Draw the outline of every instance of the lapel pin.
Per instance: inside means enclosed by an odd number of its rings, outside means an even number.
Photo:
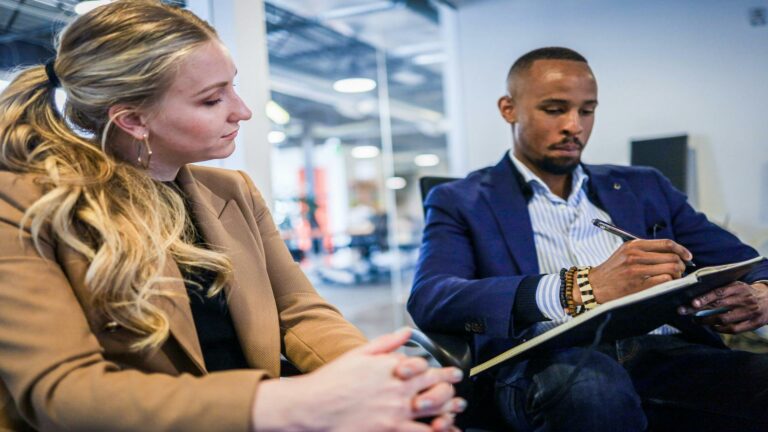
[[[621,188],[621,184],[617,182],[616,181],[613,185],[613,188],[616,190],[620,190]]]

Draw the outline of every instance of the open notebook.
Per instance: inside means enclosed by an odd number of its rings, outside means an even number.
[[[474,376],[512,358],[542,350],[574,346],[590,342],[594,337],[596,330],[605,320],[606,315],[610,312],[611,316],[604,330],[602,341],[609,341],[644,334],[661,326],[677,316],[677,307],[684,304],[689,304],[692,299],[715,288],[737,280],[766,258],[758,257],[741,262],[702,268],[685,276],[624,297],[607,302],[592,310],[512,348],[505,352],[471,369],[470,376]]]

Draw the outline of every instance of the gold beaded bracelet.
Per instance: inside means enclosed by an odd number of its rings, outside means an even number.
[[[577,270],[577,267],[572,267],[565,273],[565,290],[567,306],[566,312],[573,317],[575,317],[581,313],[582,311],[580,307],[576,305],[573,296],[573,277]]]

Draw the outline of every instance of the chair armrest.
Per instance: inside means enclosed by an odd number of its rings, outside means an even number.
[[[470,346],[466,339],[458,335],[431,332],[426,333],[414,328],[409,341],[410,345],[416,345],[422,348],[442,366],[451,366],[459,368],[467,372],[470,368],[472,363],[472,358]]]

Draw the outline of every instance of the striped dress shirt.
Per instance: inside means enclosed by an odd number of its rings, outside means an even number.
[[[526,183],[534,190],[527,207],[530,215],[540,273],[545,274],[539,282],[536,293],[537,307],[548,320],[531,325],[527,338],[545,332],[573,318],[564,311],[560,301],[560,269],[575,266],[597,266],[608,259],[622,243],[621,239],[594,226],[591,221],[595,218],[611,222],[610,215],[589,201],[587,194],[587,184],[589,177],[580,165],[573,171],[570,197],[565,200],[551,192],[547,185],[510,152],[509,156]],[[678,331],[670,326],[663,326],[650,333],[655,334],[670,334]]]

